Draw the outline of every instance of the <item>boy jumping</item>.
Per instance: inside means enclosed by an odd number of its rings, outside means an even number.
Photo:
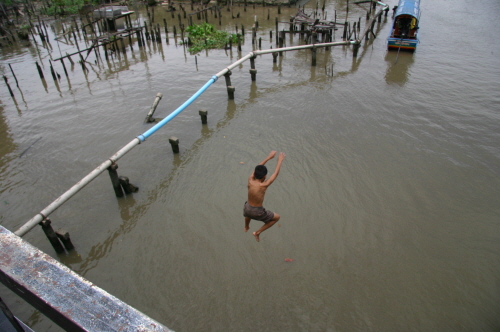
[[[248,179],[248,199],[244,206],[243,214],[245,218],[245,233],[249,230],[250,219],[262,221],[264,224],[260,229],[253,233],[258,243],[259,241],[259,235],[264,231],[274,225],[281,217],[277,214],[265,209],[262,205],[267,188],[271,185],[278,176],[285,155],[282,151],[279,155],[275,171],[268,180],[266,180],[267,170],[265,163],[276,156],[276,151],[271,151],[267,158],[263,160],[260,164],[256,166],[254,171]]]

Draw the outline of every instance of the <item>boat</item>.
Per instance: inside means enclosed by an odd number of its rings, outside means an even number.
[[[398,5],[394,13],[394,18],[392,27],[388,39],[388,50],[394,49],[411,51],[415,51],[418,43],[418,33],[420,17],[420,0],[400,0]]]

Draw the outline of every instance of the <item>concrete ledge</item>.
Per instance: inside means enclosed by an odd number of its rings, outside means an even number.
[[[64,329],[70,331],[135,331],[171,331],[171,330],[93,284],[68,268],[6,229],[0,226],[0,281],[14,292]]]

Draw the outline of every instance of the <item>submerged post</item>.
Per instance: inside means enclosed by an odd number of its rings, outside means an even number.
[[[179,153],[179,139],[177,137],[173,136],[172,135],[169,139],[169,143],[171,144],[172,150],[174,154]]]
[[[116,170],[117,170],[118,166],[114,161],[107,169],[110,176],[113,187],[114,190],[117,197],[123,197],[124,194],[120,185],[118,174]]]
[[[199,110],[199,116],[200,114],[202,124],[207,124],[207,114],[208,114],[207,110],[203,109]]]
[[[13,97],[14,97],[13,91],[12,90],[8,82],[8,80],[6,76],[4,74],[3,76],[4,80],[8,88],[9,92],[12,98]]]
[[[37,63],[39,62],[36,62],[36,66],[40,77],[42,79],[44,79],[44,76],[41,68],[39,64]]]
[[[74,246],[71,241],[70,236],[68,232],[64,230],[58,230],[57,229],[56,234],[59,239],[63,244],[67,251],[73,250],[74,248]]]
[[[353,57],[357,57],[358,53],[358,52],[360,45],[359,43],[355,43],[354,45],[353,43]]]
[[[51,225],[51,220],[46,218],[39,223],[52,246],[57,253],[62,253],[65,251],[64,248],[58,238]]]
[[[129,178],[124,176],[120,176],[119,179],[120,184],[122,187],[126,195],[127,194],[128,194],[136,192],[140,189],[129,182]]]
[[[250,72],[251,76],[251,80],[254,81],[256,80],[256,76],[257,70],[255,68],[255,60],[256,56],[251,56],[253,57],[250,57],[251,68],[249,72]]]
[[[232,100],[233,98],[234,100],[234,95],[235,87],[233,86],[231,86],[231,82],[230,78],[231,72],[229,69],[224,75],[226,83],[228,95],[228,98]]]
[[[314,66],[316,66],[316,46],[315,46],[311,49],[312,51],[312,61],[311,65]]]
[[[277,54],[277,52],[273,52],[272,54],[273,58],[273,63],[277,63],[278,52]]]

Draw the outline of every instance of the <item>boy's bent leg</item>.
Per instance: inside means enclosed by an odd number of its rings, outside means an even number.
[[[249,229],[249,224],[251,219],[247,217],[245,217],[245,226],[244,230],[246,233]]]
[[[274,213],[274,217],[270,221],[265,224],[257,231],[253,233],[254,237],[255,237],[257,242],[259,242],[260,241],[259,236],[262,232],[273,226],[280,218],[280,216],[276,213]]]

